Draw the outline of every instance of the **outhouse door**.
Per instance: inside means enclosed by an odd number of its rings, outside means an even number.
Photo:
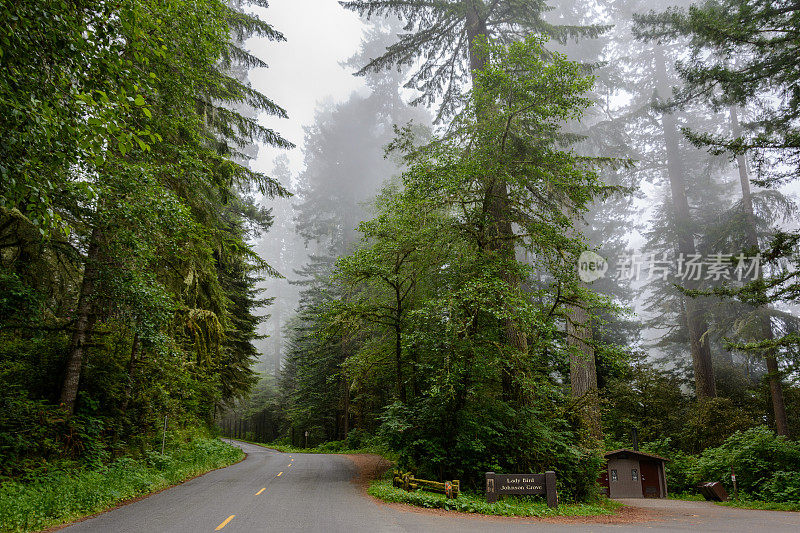
[[[659,475],[659,467],[657,463],[653,461],[641,460],[640,463],[641,474],[642,494],[644,498],[661,498],[661,493]]]

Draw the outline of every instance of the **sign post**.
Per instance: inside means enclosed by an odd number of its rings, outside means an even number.
[[[486,496],[488,504],[496,502],[501,495],[545,495],[548,507],[554,508],[558,506],[558,501],[556,487],[556,476],[554,471],[548,471],[543,474],[496,474],[492,472],[486,472]]]

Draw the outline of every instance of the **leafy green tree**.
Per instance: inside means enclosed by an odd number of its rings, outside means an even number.
[[[387,186],[377,203],[378,213],[376,217],[359,225],[365,246],[342,258],[337,262],[336,275],[340,277],[348,291],[341,300],[340,308],[334,311],[343,319],[352,317],[391,333],[395,366],[395,390],[398,401],[406,403],[408,381],[415,396],[419,394],[416,364],[407,373],[404,347],[410,329],[409,312],[414,309],[418,284],[432,274],[431,267],[437,264],[436,257],[445,252],[439,247],[448,245],[440,239],[439,227],[431,220],[437,215],[424,211],[425,207],[397,200],[400,192]]]
[[[339,3],[363,16],[395,16],[405,22],[407,31],[379,57],[373,59],[360,70],[360,74],[399,65],[412,65],[417,58],[423,58],[405,86],[419,90],[421,94],[414,102],[431,104],[440,100],[436,122],[455,113],[466,104],[462,88],[467,83],[475,84],[477,75],[486,67],[488,60],[482,48],[488,38],[507,43],[531,33],[553,37],[563,41],[569,38],[597,35],[603,28],[597,27],[557,26],[545,22],[541,16],[548,6],[543,2],[522,2],[517,0],[479,1],[470,0],[429,2],[422,6],[414,0],[359,0]],[[514,240],[510,213],[513,209],[504,177],[487,175],[484,184],[484,197],[493,220],[488,225],[496,235],[483,243],[490,249],[503,254],[509,263],[515,259]],[[523,353],[528,350],[527,341],[511,314],[505,320],[505,341],[513,350]],[[513,270],[505,273],[506,282],[518,291],[523,281]],[[510,384],[508,376],[505,383]]]
[[[734,130],[721,135],[688,129],[689,138],[699,144],[735,154],[746,154],[756,162],[757,184],[776,183],[793,177],[800,160],[800,150],[797,121],[799,112],[798,72],[794,67],[794,50],[797,45],[796,25],[800,8],[790,1],[771,2],[764,0],[710,0],[685,8],[673,8],[661,13],[652,12],[637,18],[637,36],[661,40],[688,38],[691,56],[676,66],[685,85],[676,95],[676,99],[686,101],[699,97],[709,100],[716,108],[726,108],[732,105],[760,105],[753,119],[744,124],[747,134],[743,136]],[[774,164],[779,159],[784,166]]]

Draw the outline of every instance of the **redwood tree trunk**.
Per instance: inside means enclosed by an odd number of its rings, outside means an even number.
[[[774,349],[770,349],[765,356],[777,435],[789,436],[788,424],[778,363],[776,358]],[[746,160],[742,154],[737,154],[736,159],[739,173],[745,222],[747,246],[758,250],[759,244]],[[762,339],[771,340],[774,336],[768,306],[763,306],[758,309]],[[730,107],[730,118],[733,135],[737,137],[741,136],[741,129],[736,108]]]
[[[93,326],[95,321],[94,302],[98,272],[98,263],[100,243],[100,230],[96,226],[91,233],[79,298],[76,311],[76,322],[73,334],[59,401],[69,415],[73,414],[79,385],[85,349],[90,339]]]
[[[678,131],[674,118],[666,111],[662,116],[662,127],[666,146],[668,174],[675,218],[674,224],[678,233],[677,251],[685,257],[695,254],[696,250],[686,189],[685,174],[678,143]],[[691,354],[693,361],[696,395],[699,400],[716,397],[715,379],[709,344],[703,338],[708,328],[700,302],[694,298],[684,296],[684,306],[689,334]],[[670,85],[666,73],[666,63],[663,52],[657,48],[655,55],[658,93],[663,97],[670,95]],[[696,281],[690,280],[685,283],[687,288],[694,289],[698,285]]]
[[[589,314],[583,302],[579,301],[566,306],[567,319],[566,324],[566,332],[568,345],[571,349],[570,358],[570,379],[573,398],[581,400],[581,414],[590,431],[592,437],[599,439],[602,435],[595,356],[594,348],[590,343],[592,334],[590,324]]]
[[[595,350],[591,343],[592,335],[590,316],[585,302],[579,299],[572,299],[565,305],[566,319],[565,329],[567,345],[570,351],[570,370],[571,392],[572,397],[580,402],[580,411],[582,419],[590,431],[590,435],[599,440],[602,436],[599,395],[598,391]],[[561,211],[570,218],[572,225],[568,231],[570,237],[576,237],[582,220],[579,214],[568,205],[564,204]]]

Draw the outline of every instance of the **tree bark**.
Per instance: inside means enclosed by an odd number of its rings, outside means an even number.
[[[777,435],[789,436],[788,423],[778,362],[775,356],[775,348],[768,351],[765,355],[772,404]],[[748,247],[759,250],[759,243],[746,160],[742,154],[737,154],[736,159],[742,192],[742,202],[745,221],[746,243]],[[763,306],[757,310],[759,317],[762,339],[767,340],[775,339],[768,306]],[[732,106],[730,110],[730,119],[733,135],[738,138],[742,133],[736,108]]]
[[[595,350],[591,343],[592,333],[589,314],[585,301],[572,297],[565,306],[566,316],[565,332],[569,352],[571,392],[572,397],[580,402],[581,417],[589,430],[592,437],[596,439],[602,439],[602,432],[599,397],[597,379]],[[579,214],[567,204],[562,204],[562,212],[571,219],[571,227],[568,231],[568,235],[574,239],[579,233],[578,228],[582,220]],[[579,281],[583,287],[586,285]]]
[[[678,233],[677,248],[679,253],[686,257],[696,254],[696,249],[691,222],[691,216],[686,191],[685,174],[678,143],[678,130],[674,119],[671,114],[664,112],[662,116],[662,127],[666,148],[668,174],[675,218],[674,224]],[[690,348],[693,361],[696,395],[699,400],[716,397],[715,379],[709,343],[703,338],[708,329],[703,310],[698,300],[684,296],[684,304],[690,340]],[[664,99],[670,92],[670,86],[666,71],[666,61],[661,49],[657,47],[655,51],[657,86],[658,94]],[[685,284],[688,289],[698,288],[696,280],[690,280]]]
[[[592,437],[600,439],[602,435],[595,355],[594,349],[590,342],[592,335],[589,314],[583,301],[579,301],[566,306],[566,332],[568,345],[571,350],[570,357],[570,378],[572,397],[582,401],[580,411]]]
[[[76,311],[76,323],[71,342],[60,398],[60,403],[69,415],[73,414],[78,391],[85,349],[90,340],[91,332],[95,322],[94,303],[98,273],[98,263],[100,247],[101,231],[96,225],[91,232],[79,298]]]

